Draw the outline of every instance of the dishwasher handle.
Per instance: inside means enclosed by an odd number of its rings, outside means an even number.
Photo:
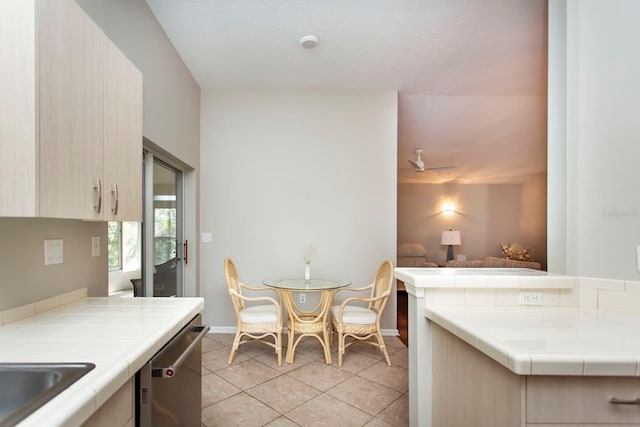
[[[189,345],[185,350],[170,366],[163,368],[152,368],[152,377],[170,378],[174,377],[180,367],[194,350],[197,345],[204,337],[209,330],[211,326],[193,326],[192,329],[195,332],[200,330],[198,335]]]

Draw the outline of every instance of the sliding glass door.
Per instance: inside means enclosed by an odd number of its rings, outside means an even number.
[[[144,158],[145,168],[145,189],[143,262],[144,296],[164,297],[183,296],[183,263],[185,262],[186,248],[183,242],[183,208],[182,197],[183,191],[182,172],[163,162],[147,151]]]

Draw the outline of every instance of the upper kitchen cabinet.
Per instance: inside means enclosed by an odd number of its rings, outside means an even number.
[[[0,130],[0,158],[4,176],[0,188],[8,197],[0,208],[0,216],[33,216],[95,220],[141,220],[142,80],[140,73],[108,39],[100,29],[73,0],[5,0],[0,3],[0,87],[3,91],[0,107],[3,119]]]
[[[37,164],[36,129],[34,125],[36,118],[35,50],[34,4],[26,1],[0,1],[0,168],[2,172],[0,180],[0,193],[2,197],[0,216],[37,216]]]
[[[100,190],[103,184],[103,133],[105,60],[106,37],[73,1],[45,0],[36,2],[37,38],[37,73],[39,105],[39,186],[40,216],[62,218],[103,219]]]
[[[107,41],[105,88],[104,143],[104,181],[108,204],[104,209],[105,219],[112,221],[142,221],[142,147],[143,117],[142,113],[143,93],[142,74],[111,42]]]

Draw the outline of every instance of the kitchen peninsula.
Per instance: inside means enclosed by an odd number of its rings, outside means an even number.
[[[0,313],[0,363],[31,362],[83,362],[95,364],[95,368],[20,423],[20,427],[39,426],[80,426],[108,404],[118,404],[117,409],[106,414],[109,425],[133,425],[133,377],[141,367],[196,315],[202,311],[205,302],[200,298],[87,298],[85,289]]]
[[[582,307],[579,302],[598,290],[588,289],[580,293],[581,279],[531,270],[475,269],[425,269],[397,268],[396,279],[404,281],[409,297],[410,422],[412,426],[462,425],[523,426],[580,424],[585,425],[640,424],[639,396],[640,377],[640,316],[621,310],[599,310],[597,306]],[[520,292],[534,292],[540,295],[541,306],[519,305]],[[612,289],[624,296],[625,282],[603,283],[608,298]],[[628,283],[629,289],[638,284]]]

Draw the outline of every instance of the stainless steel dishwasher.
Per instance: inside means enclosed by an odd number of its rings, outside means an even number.
[[[137,425],[141,427],[168,427],[178,426],[193,427],[201,427],[201,370],[202,348],[201,340],[209,330],[209,326],[201,326],[201,315],[197,315],[157,353],[143,366],[136,376],[136,396],[137,406],[136,415]]]

